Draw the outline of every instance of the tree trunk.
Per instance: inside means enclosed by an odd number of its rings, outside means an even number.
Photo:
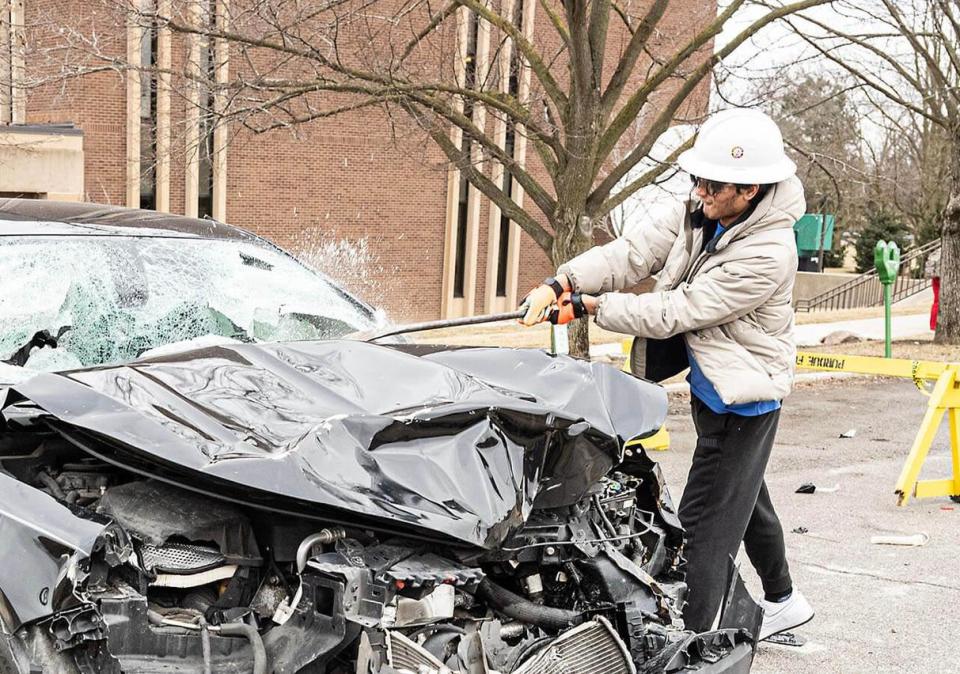
[[[592,228],[592,222],[587,226],[581,226],[579,215],[569,214],[562,225],[558,227],[551,253],[552,262],[557,267],[587,250],[593,245]],[[569,355],[582,358],[589,358],[589,323],[587,318],[576,320],[568,324]]]
[[[960,192],[954,191],[945,210],[941,231],[942,249],[940,263],[940,290],[938,319],[934,342],[941,344],[960,344]]]

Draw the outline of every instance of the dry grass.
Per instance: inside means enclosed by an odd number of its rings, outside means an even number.
[[[857,309],[808,312],[800,312],[795,314],[797,324],[812,324],[884,317],[883,307],[868,307]],[[911,315],[929,313],[930,309],[929,302],[924,303],[898,304],[894,306],[894,316]]]
[[[960,346],[935,344],[929,334],[911,339],[895,340],[892,344],[892,357],[914,360],[928,360],[948,362],[960,362]],[[882,357],[884,353],[884,341],[863,341],[829,346],[822,345],[801,349],[805,351],[843,354],[847,355],[870,356]]]
[[[441,329],[412,335],[411,338],[420,343],[465,345],[470,346],[496,346],[520,348],[548,348],[550,344],[550,325],[544,324],[527,328],[511,322],[501,322],[493,324]],[[626,335],[603,330],[591,323],[590,328],[591,344],[596,345],[620,342]]]

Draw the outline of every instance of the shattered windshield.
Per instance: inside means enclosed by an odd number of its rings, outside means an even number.
[[[369,311],[330,282],[281,252],[250,242],[208,239],[110,236],[32,237],[0,238],[0,358],[9,361],[18,351],[29,354],[26,369],[48,371],[131,361],[150,349],[183,341],[222,338],[244,341],[278,341],[334,338],[373,327],[374,318]],[[42,348],[24,349],[42,331],[47,331],[57,345],[43,338]]]

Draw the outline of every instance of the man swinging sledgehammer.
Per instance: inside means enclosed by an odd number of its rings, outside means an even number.
[[[765,113],[748,109],[732,109],[715,114],[703,124],[693,147],[679,156],[678,163],[694,180],[689,200],[667,204],[623,236],[572,259],[525,297],[524,326],[546,321],[562,293],[573,292],[563,298],[560,315],[569,318],[590,314],[603,329],[638,336],[634,362],[645,361],[645,376],[659,381],[690,367],[691,410],[698,439],[678,514],[686,531],[685,548],[689,602],[683,614],[687,628],[700,632],[712,629],[724,594],[726,559],[736,557],[741,541],[764,586],[762,640],[805,623],[814,616],[813,609],[792,583],[786,559],[782,529],[763,479],[775,437],[782,400],[791,390],[795,360],[792,296],[797,260],[793,224],[805,212],[805,201],[794,163],[785,155],[780,130]],[[657,273],[655,291],[639,295],[620,292]]]

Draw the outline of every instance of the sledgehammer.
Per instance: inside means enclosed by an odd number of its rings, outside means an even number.
[[[527,308],[523,307],[515,311],[503,313],[479,315],[459,318],[436,320],[393,327],[383,332],[378,333],[363,340],[370,342],[386,337],[415,332],[446,328],[480,324],[523,318]]]

